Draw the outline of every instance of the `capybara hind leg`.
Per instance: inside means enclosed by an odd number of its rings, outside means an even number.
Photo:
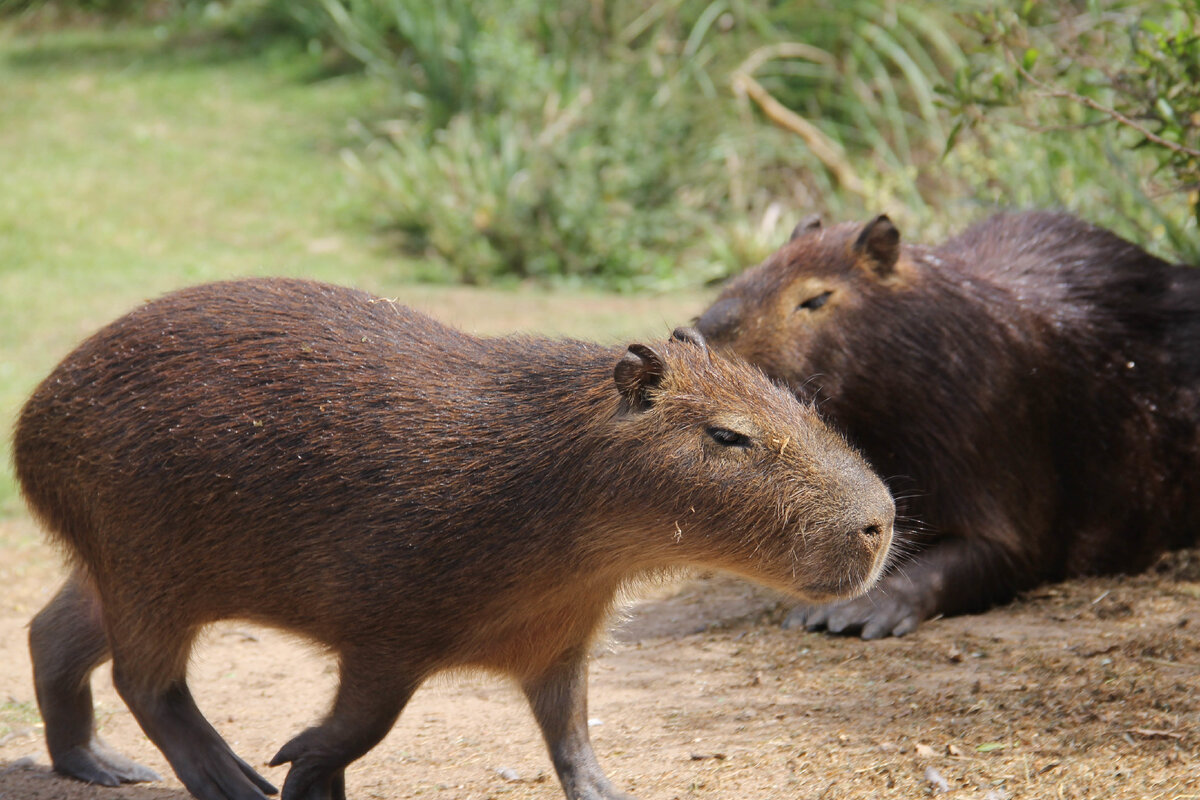
[[[188,791],[201,800],[265,800],[265,794],[273,794],[278,790],[234,753],[199,711],[182,676],[164,685],[151,680],[152,671],[131,670],[129,663],[143,665],[150,663],[133,658],[127,663],[121,648],[114,642],[114,683],[145,733],[163,753]]]
[[[587,652],[581,648],[566,655],[552,668],[542,675],[523,683],[523,688],[548,746],[551,758],[568,800],[635,800],[631,796],[616,789],[606,777],[597,761],[590,741],[587,724]]]
[[[73,573],[54,598],[31,622],[29,638],[37,700],[44,722],[47,745],[55,772],[90,783],[112,786],[125,782],[159,781],[157,774],[109,749],[95,734],[90,675],[95,668],[109,658],[110,652],[103,625],[99,600],[84,576],[78,571]]]
[[[291,767],[284,784],[281,800],[345,800],[344,769],[349,763],[363,755],[386,736],[417,686],[417,681],[407,683],[396,677],[406,675],[402,666],[343,652],[341,662],[341,679],[332,710],[321,724],[307,729],[285,744],[269,763],[273,766],[291,762]]]

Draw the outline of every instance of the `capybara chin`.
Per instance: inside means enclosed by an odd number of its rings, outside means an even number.
[[[894,502],[866,462],[806,406],[746,363],[712,354],[696,331],[681,328],[665,343],[618,348],[526,337],[476,338],[364,292],[298,280],[265,279],[202,285],[149,302],[98,332],[65,359],[37,389],[18,418],[15,441],[16,472],[28,504],[76,565],[71,578],[30,626],[36,689],[54,768],[78,779],[110,785],[155,777],[106,747],[96,738],[88,676],[110,656],[116,689],[190,792],[204,800],[259,800],[275,788],[234,754],[196,708],[185,681],[188,655],[198,631],[215,620],[238,617],[302,634],[337,654],[341,682],[327,718],[286,743],[270,763],[292,764],[282,791],[286,800],[344,798],[344,767],[382,739],[422,680],[441,669],[476,667],[512,676],[527,695],[567,797],[591,800],[626,797],[605,778],[589,745],[586,708],[587,653],[619,590],[638,576],[693,563],[732,571],[819,602],[864,591],[882,571],[892,533]]]
[[[1030,212],[994,216],[937,247],[905,245],[888,217],[823,229],[815,220],[799,224],[790,241],[762,264],[735,278],[696,323],[713,347],[741,355],[809,399],[863,451],[897,496],[901,514],[921,530],[904,548],[914,552],[865,597],[821,608],[801,607],[786,623],[874,637],[903,634],[933,615],[979,611],[1043,582],[1083,575],[1143,570],[1165,549],[1193,544],[1200,533],[1200,270],[1167,264],[1109,232],[1060,213]]]

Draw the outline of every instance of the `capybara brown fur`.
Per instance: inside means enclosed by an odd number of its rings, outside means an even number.
[[[1168,264],[1107,231],[1062,213],[1028,212],[995,215],[935,248],[903,244],[888,217],[825,228],[812,218],[798,225],[791,240],[765,262],[733,279],[696,324],[712,345],[745,357],[816,405],[869,458],[897,496],[899,516],[917,530],[896,540],[912,558],[893,559],[892,572],[862,598],[820,607],[799,607],[785,624],[874,637],[905,634],[930,616],[983,610],[1037,584],[1066,577],[1142,570],[1166,549],[1193,544],[1200,533],[1200,407],[1200,270]]]
[[[587,738],[586,655],[620,589],[639,577],[691,563],[732,571],[818,602],[861,592],[882,572],[892,531],[894,501],[867,463],[804,404],[744,362],[712,354],[695,330],[680,329],[665,343],[614,348],[567,340],[472,337],[392,302],[363,292],[295,279],[259,279],[198,286],[147,303],[84,341],[36,390],[18,418],[15,469],[28,504],[76,565],[64,588],[30,625],[35,682],[53,764],[59,772],[104,785],[149,779],[153,774],[108,749],[95,737],[88,675],[111,655],[114,683],[148,737],[161,749],[187,789],[202,800],[258,800],[275,789],[231,751],[198,710],[185,683],[188,652],[199,630],[216,619],[241,618],[299,633],[337,654],[341,682],[327,718],[284,745],[270,764],[292,764],[282,792],[286,800],[344,798],[343,768],[383,738],[420,682],[440,669],[481,668],[513,677],[528,697],[567,797],[591,800],[625,797],[604,777]]]

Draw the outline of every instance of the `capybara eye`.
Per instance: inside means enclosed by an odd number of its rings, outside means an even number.
[[[717,442],[724,446],[731,447],[749,448],[752,444],[751,439],[746,435],[724,428],[716,426],[709,426],[707,430],[708,435]]]
[[[797,305],[797,310],[802,309],[814,311],[822,307],[829,299],[833,292],[830,290],[821,293],[805,300]]]

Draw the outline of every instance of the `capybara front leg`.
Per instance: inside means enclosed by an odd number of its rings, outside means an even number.
[[[146,734],[163,752],[180,780],[191,793],[201,800],[265,800],[265,794],[275,794],[278,790],[235,754],[201,714],[182,678],[170,684],[163,690],[145,687],[122,668],[121,656],[118,649],[114,662],[114,683]]]
[[[927,550],[919,552],[910,563],[901,565],[864,596],[824,606],[802,606],[794,609],[784,621],[784,628],[804,627],[811,631],[823,629],[836,634],[857,634],[866,639],[906,635],[929,617],[982,611],[994,604],[1009,601],[1020,591],[1037,583],[1045,577],[1034,564],[1021,561],[1011,552],[980,538],[946,540]]]
[[[395,676],[404,674],[403,667],[392,662],[383,664],[369,658],[361,658],[355,654],[343,653],[341,660],[341,679],[332,710],[321,724],[307,729],[285,744],[270,762],[271,767],[290,762],[292,766],[285,781],[281,800],[345,800],[344,770],[347,765],[363,755],[386,736],[417,686],[417,682],[407,682]]]
[[[523,688],[545,739],[556,771],[568,800],[635,800],[631,796],[616,789],[604,774],[596,759],[590,740],[587,724],[587,651],[581,648],[567,653],[548,671],[523,683]]]
[[[90,677],[93,670],[111,656],[103,625],[99,599],[83,574],[76,570],[69,578],[54,598],[31,622],[29,640],[37,700],[44,722],[47,745],[55,772],[90,783],[112,786],[122,783],[160,780],[156,773],[109,749],[96,735]]]

